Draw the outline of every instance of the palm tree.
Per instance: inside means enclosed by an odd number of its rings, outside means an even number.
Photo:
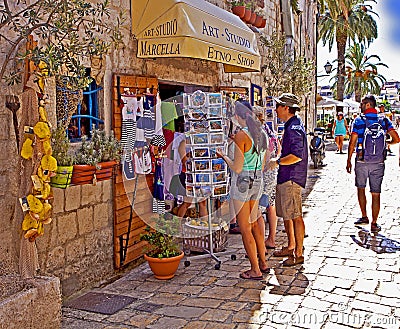
[[[357,102],[361,102],[361,97],[369,93],[376,94],[380,94],[381,85],[386,81],[385,77],[378,73],[377,67],[380,66],[388,67],[387,65],[381,62],[379,56],[375,55],[371,55],[367,56],[366,53],[367,48],[362,44],[355,44],[350,47],[345,56],[346,60],[346,73],[345,92],[346,94],[355,93],[355,99]],[[373,59],[377,60],[377,63],[371,63]]]
[[[337,60],[338,64],[337,77],[337,92],[336,90],[337,99],[343,100],[345,76],[345,56],[346,44],[349,38],[354,42],[358,42],[370,44],[373,40],[377,38],[377,25],[371,14],[376,14],[371,10],[371,6],[366,4],[369,1],[377,2],[374,0],[318,0],[321,15],[319,16],[318,27],[318,41],[322,40],[324,47],[327,43],[331,51],[334,42],[336,42],[337,50]]]

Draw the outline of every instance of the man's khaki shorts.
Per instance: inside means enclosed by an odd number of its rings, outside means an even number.
[[[278,217],[283,217],[283,220],[292,220],[295,218],[302,216],[302,197],[301,195],[302,187],[296,183],[292,181],[288,181],[281,184],[277,184],[276,189],[276,212]]]

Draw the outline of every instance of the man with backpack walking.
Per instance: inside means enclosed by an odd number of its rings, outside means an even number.
[[[399,136],[393,127],[391,122],[388,118],[379,116],[376,108],[376,102],[375,97],[371,95],[364,98],[361,103],[361,110],[362,114],[354,120],[348,150],[348,156],[346,169],[348,173],[351,173],[352,165],[352,154],[356,148],[355,173],[355,183],[357,190],[358,200],[362,217],[357,220],[354,224],[356,225],[369,224],[369,220],[366,207],[367,203],[365,191],[367,180],[369,181],[370,190],[372,197],[372,211],[371,232],[376,233],[380,231],[381,227],[377,223],[380,207],[380,200],[381,186],[384,174],[387,149],[386,134],[390,134],[391,140],[388,144],[395,144],[399,142]]]

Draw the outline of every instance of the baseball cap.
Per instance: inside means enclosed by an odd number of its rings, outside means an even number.
[[[278,98],[274,98],[275,101],[277,105],[288,106],[292,108],[296,108],[300,110],[300,106],[298,105],[299,101],[298,97],[293,94],[289,93],[282,93]]]

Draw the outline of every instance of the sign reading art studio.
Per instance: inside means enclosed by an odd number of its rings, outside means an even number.
[[[137,57],[142,58],[175,57],[182,57],[197,58],[221,63],[238,68],[238,72],[259,71],[260,67],[260,56],[257,48],[256,35],[236,16],[208,3],[200,8],[194,7],[190,1],[167,0],[172,2],[172,6],[157,19],[143,27],[137,36],[138,42],[138,48]],[[213,14],[204,11],[212,5]],[[215,14],[219,12],[219,17]]]

